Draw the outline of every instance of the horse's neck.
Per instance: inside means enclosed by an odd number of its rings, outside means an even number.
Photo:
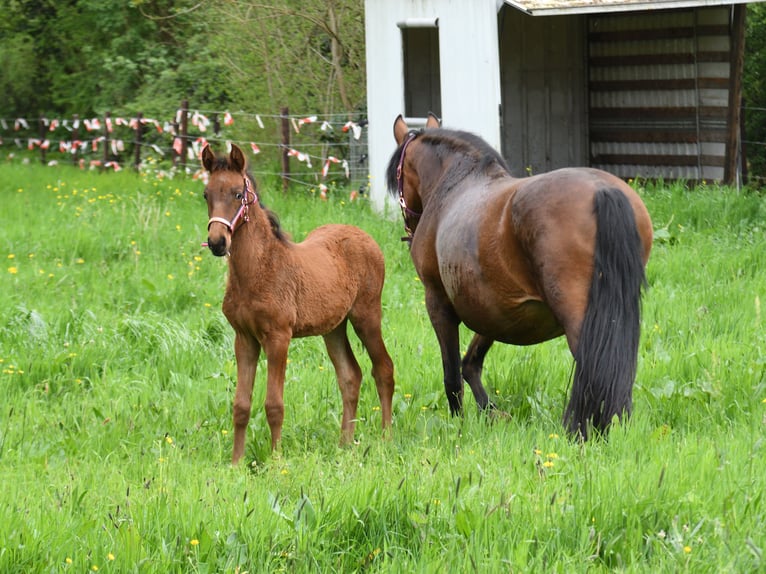
[[[230,272],[236,276],[249,282],[262,276],[270,270],[271,261],[284,258],[284,244],[276,238],[266,214],[260,209],[251,210],[250,220],[242,222],[237,228],[232,238],[229,261]]]

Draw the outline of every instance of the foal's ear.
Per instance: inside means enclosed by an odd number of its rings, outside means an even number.
[[[212,172],[212,168],[214,164],[215,158],[215,154],[211,151],[210,145],[206,145],[203,149],[201,155],[202,162],[203,166],[208,172]]]
[[[239,172],[244,172],[246,165],[246,160],[244,155],[241,149],[236,145],[232,144],[230,155],[231,168]]]
[[[437,128],[441,127],[441,120],[432,112],[428,112],[427,120],[425,127],[428,128]]]
[[[407,136],[409,132],[409,129],[401,114],[396,118],[393,127],[393,131],[394,135],[397,145],[401,145],[404,140]]]

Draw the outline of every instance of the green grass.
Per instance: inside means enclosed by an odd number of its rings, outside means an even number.
[[[323,222],[353,222],[373,235],[385,251],[384,334],[397,370],[393,439],[381,440],[377,395],[369,375],[363,383],[356,446],[339,449],[340,395],[320,338],[292,342],[285,392],[286,412],[282,454],[272,458],[264,411],[265,361],[259,366],[244,464],[231,468],[231,403],[235,379],[232,331],[220,312],[227,264],[201,248],[207,216],[199,182],[123,173],[85,173],[73,169],[4,164],[0,166],[0,393],[0,572],[485,572],[745,572],[766,570],[766,446],[766,334],[760,301],[766,302],[766,200],[761,195],[711,187],[639,186],[658,231],[650,262],[633,418],[603,439],[580,445],[564,438],[561,423],[573,362],[563,339],[532,347],[495,346],[487,359],[484,384],[510,419],[489,421],[478,415],[469,396],[464,419],[450,418],[443,391],[438,350],[396,213],[386,220],[337,189],[326,202],[302,188],[283,196],[277,183],[262,182],[264,199],[297,241]],[[367,374],[370,364],[353,335],[353,346]]]

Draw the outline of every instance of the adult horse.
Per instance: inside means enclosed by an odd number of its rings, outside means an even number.
[[[480,408],[492,407],[481,381],[483,361],[494,341],[530,346],[565,334],[576,364],[570,400],[563,416],[568,431],[587,440],[590,426],[604,432],[614,417],[630,414],[640,332],[640,302],[652,240],[652,224],[645,206],[634,190],[616,176],[591,168],[566,168],[522,179],[512,178],[502,157],[481,138],[466,132],[441,128],[437,119],[430,114],[424,130],[411,131],[400,114],[393,124],[397,146],[387,169],[387,186],[400,202],[414,266],[424,286],[427,310],[440,346],[446,395],[453,415],[462,412],[463,379],[469,384]],[[462,361],[459,354],[459,325],[461,321],[475,333]]]
[[[263,349],[267,359],[267,386],[264,406],[271,433],[272,450],[279,447],[284,416],[283,392],[289,342],[294,337],[322,335],[335,370],[343,401],[341,444],[353,440],[362,371],[352,351],[347,335],[347,322],[351,324],[370,356],[381,407],[383,429],[390,427],[392,398],[394,388],[393,365],[381,335],[381,295],[384,279],[384,258],[376,242],[359,228],[347,225],[326,225],[313,230],[302,243],[291,242],[281,229],[277,217],[259,202],[255,181],[247,171],[245,156],[236,145],[227,156],[217,157],[207,145],[202,151],[202,162],[209,175],[204,194],[208,208],[208,246],[215,256],[229,255],[229,275],[223,303],[223,312],[234,330],[237,380],[233,409],[234,439],[232,462],[236,463],[243,455],[246,429],[250,418],[253,386],[258,358]]]

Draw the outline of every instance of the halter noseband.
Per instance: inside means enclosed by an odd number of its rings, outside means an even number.
[[[407,138],[402,145],[400,157],[396,172],[397,185],[398,189],[399,202],[402,212],[406,236],[401,238],[402,241],[412,242],[414,231],[408,226],[408,216],[417,220],[421,217],[422,213],[416,212],[407,207],[403,192],[404,188],[403,167],[405,159],[405,153],[409,144],[421,133],[417,131],[409,131]]]
[[[244,178],[244,193],[241,200],[241,204],[233,219],[230,221],[222,217],[209,217],[208,226],[208,231],[212,223],[218,222],[226,226],[229,232],[233,234],[235,230],[235,226],[240,219],[244,222],[248,222],[249,218],[248,211],[250,206],[258,200],[257,194],[253,190],[249,179],[246,175]]]

